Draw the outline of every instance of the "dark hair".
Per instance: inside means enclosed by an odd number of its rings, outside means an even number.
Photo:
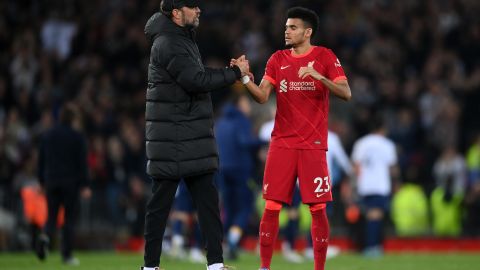
[[[168,1],[162,0],[160,3],[160,12],[164,14],[166,16],[171,19],[172,18],[173,4],[174,1]]]
[[[369,123],[371,132],[376,132],[382,129],[386,128],[386,124],[385,119],[382,113],[383,112],[377,112],[375,115],[375,112]]]
[[[67,103],[61,108],[59,116],[59,120],[61,124],[70,125],[72,125],[74,121],[78,116],[78,112],[76,107],[72,104],[71,103]]]
[[[242,98],[247,96],[244,92],[234,91],[232,91],[232,92],[229,97],[228,96],[227,102],[233,104],[235,106],[237,106],[239,102]]]
[[[319,23],[319,18],[317,14],[312,10],[306,8],[300,7],[292,7],[294,8],[290,8],[287,12],[287,18],[297,18],[302,20],[305,24],[307,28],[312,28],[312,37],[314,37],[318,29]]]

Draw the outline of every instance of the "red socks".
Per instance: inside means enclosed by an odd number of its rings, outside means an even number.
[[[314,254],[314,270],[324,270],[329,239],[329,226],[325,207],[324,209],[313,211],[311,211],[312,217],[312,221],[311,232]]]
[[[279,226],[279,210],[275,210],[265,209],[260,223],[259,236],[260,246],[261,268],[270,268],[271,261],[273,253],[274,244],[278,234]]]

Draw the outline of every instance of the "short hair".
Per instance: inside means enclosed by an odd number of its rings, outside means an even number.
[[[385,119],[382,113],[380,112],[375,112],[369,123],[370,127],[370,132],[376,132],[387,127]]]
[[[247,96],[244,92],[234,91],[230,94],[230,95],[227,100],[227,102],[233,104],[235,106],[237,106],[239,102],[243,97],[247,97]]]
[[[164,14],[166,16],[171,19],[172,18],[173,4],[174,1],[168,1],[162,0],[160,3],[160,12]],[[169,4],[170,4],[170,7],[166,6]],[[167,3],[168,2],[170,3]]]
[[[60,123],[67,125],[72,125],[74,121],[78,116],[78,111],[76,107],[73,103],[67,103],[61,108],[59,118]]]
[[[312,28],[312,37],[314,37],[318,29],[319,23],[319,18],[317,14],[312,10],[302,7],[292,7],[294,8],[290,8],[287,12],[287,18],[297,18],[302,20],[308,28]]]

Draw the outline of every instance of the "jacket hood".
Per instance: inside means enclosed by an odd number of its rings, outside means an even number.
[[[157,12],[149,18],[144,28],[144,32],[148,39],[152,42],[158,36],[166,34],[175,34],[187,36],[193,37],[193,34],[189,34],[193,31],[186,28],[179,26],[166,16],[160,12]]]

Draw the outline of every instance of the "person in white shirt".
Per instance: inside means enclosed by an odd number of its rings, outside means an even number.
[[[353,169],[350,161],[342,145],[341,141],[339,137],[334,131],[328,130],[328,137],[327,141],[328,145],[327,158],[327,163],[331,180],[332,186],[334,186],[339,183],[340,179],[340,175],[338,169],[341,169],[345,174],[349,176],[353,173]],[[335,165],[340,167],[338,168],[334,167]]]
[[[354,170],[357,177],[357,191],[365,210],[366,222],[366,233],[364,255],[371,257],[376,257],[381,256],[383,252],[381,244],[383,221],[385,214],[389,209],[389,201],[392,190],[392,177],[397,176],[397,155],[395,145],[391,140],[386,137],[387,131],[382,119],[375,119],[373,125],[373,131],[369,134],[359,139],[354,143],[352,155],[352,160],[354,164]]]

